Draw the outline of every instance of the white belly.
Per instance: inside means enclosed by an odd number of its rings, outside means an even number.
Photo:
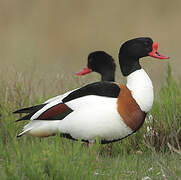
[[[96,102],[94,101],[93,100],[94,104],[86,106],[86,105],[82,106],[79,110],[74,111],[70,114],[62,121],[60,121],[59,126],[59,131],[61,132],[70,134],[73,138],[77,139],[80,138],[86,140],[90,140],[97,139],[95,138],[99,137],[102,139],[108,140],[119,139],[124,137],[132,133],[132,130],[128,127],[125,124],[120,116],[117,111],[117,99],[115,98],[106,98],[100,97]],[[80,104],[80,99],[79,101],[79,106]]]

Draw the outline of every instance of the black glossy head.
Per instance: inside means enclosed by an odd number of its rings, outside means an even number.
[[[131,56],[135,58],[141,58],[149,55],[147,54],[152,51],[152,47],[153,41],[151,38],[144,37],[146,38],[141,37],[143,38],[138,38],[132,39],[128,41],[127,41],[121,46],[119,54],[122,53],[127,54],[127,56]]]
[[[119,61],[121,70],[124,76],[126,76],[135,71],[141,69],[141,67],[139,63],[139,59],[143,57],[150,56],[160,59],[168,59],[168,56],[164,56],[157,52],[158,45],[150,38],[148,37],[143,37],[139,38],[135,38],[125,42],[121,47],[119,53]]]
[[[77,75],[83,75],[88,73],[92,71],[96,72],[101,74],[101,80],[104,81],[114,81],[115,73],[116,66],[114,60],[110,55],[103,51],[97,51],[90,53],[88,56],[88,60],[87,67],[82,70],[81,72],[77,73]]]
[[[115,66],[114,59],[110,55],[103,51],[96,51],[91,53],[90,53],[88,57],[88,65],[87,65],[90,70],[91,68],[91,70],[96,72],[101,73],[108,70],[108,71],[112,70],[110,71],[115,71],[116,64]]]

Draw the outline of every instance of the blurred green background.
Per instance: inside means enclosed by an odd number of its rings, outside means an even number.
[[[0,75],[10,78],[12,72],[30,72],[36,71],[36,78],[40,77],[44,78],[49,77],[53,80],[54,75],[63,73],[69,76],[75,77],[75,73],[81,69],[86,65],[87,57],[89,53],[95,50],[103,50],[111,54],[115,59],[118,65],[117,55],[121,44],[125,41],[132,38],[142,36],[149,36],[159,43],[159,53],[172,57],[169,61],[172,66],[173,75],[178,79],[181,75],[180,67],[181,45],[181,26],[180,22],[181,16],[181,0],[176,0],[172,1],[166,0],[153,0],[149,1],[141,0],[125,0],[127,1],[116,0],[112,1],[108,0],[56,0],[52,1],[48,0],[17,0],[13,1],[9,0],[0,0]],[[167,64],[168,61],[159,60],[148,57],[142,64],[153,81],[154,86],[158,87],[165,77]],[[118,67],[116,77],[116,81],[123,80]],[[93,77],[92,81],[100,79],[97,74],[91,74],[87,80]]]

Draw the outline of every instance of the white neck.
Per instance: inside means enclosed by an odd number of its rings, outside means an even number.
[[[129,75],[127,77],[127,83],[126,85],[131,92],[131,93],[133,97],[134,98],[141,109],[142,111],[147,112],[150,110],[153,104],[154,97],[153,86],[151,81],[146,72],[142,69],[135,71]]]

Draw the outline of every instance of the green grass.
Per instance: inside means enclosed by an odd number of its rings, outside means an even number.
[[[60,180],[65,179],[84,179],[88,180],[97,179],[141,179],[148,176],[152,179],[181,179],[181,156],[180,152],[181,140],[181,85],[173,79],[170,66],[168,66],[168,71],[166,80],[159,92],[156,96],[153,108],[147,117],[147,119],[142,128],[135,134],[119,142],[113,143],[112,155],[109,155],[109,147],[106,145],[101,145],[97,142],[91,149],[88,149],[85,144],[79,141],[75,142],[65,139],[60,139],[59,135],[43,139],[27,136],[17,139],[16,136],[25,123],[14,123],[17,117],[11,113],[17,108],[39,103],[47,99],[43,95],[38,98],[32,94],[35,90],[27,91],[28,88],[23,81],[18,80],[11,86],[2,81],[3,85],[0,90],[1,94],[0,96],[1,112],[2,114],[0,122],[0,180],[9,179],[17,180],[30,179],[40,179],[44,180],[49,179],[56,179]],[[152,129],[149,132],[148,127]],[[169,149],[168,142],[171,146]],[[61,91],[66,90],[62,88]]]

